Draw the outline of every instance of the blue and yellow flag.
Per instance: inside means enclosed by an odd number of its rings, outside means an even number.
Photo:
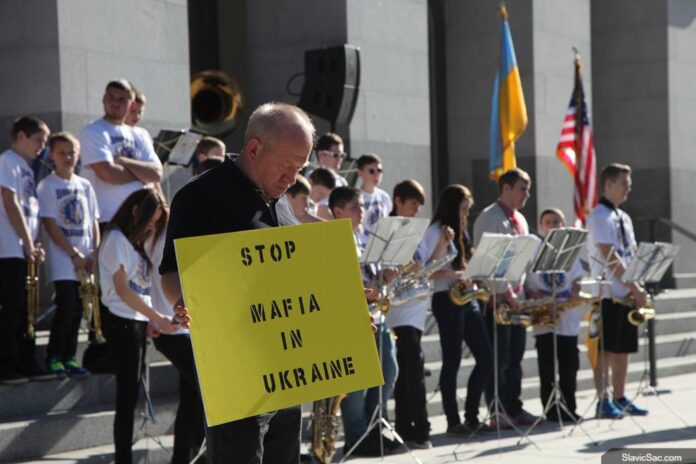
[[[496,74],[493,93],[490,126],[489,149],[489,169],[491,178],[496,181],[501,174],[509,169],[516,167],[515,150],[515,142],[525,130],[528,122],[525,102],[511,34],[508,22],[508,15],[505,7],[501,5],[502,31],[501,58],[500,67]]]

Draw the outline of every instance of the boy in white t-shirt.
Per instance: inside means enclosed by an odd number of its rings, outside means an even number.
[[[107,84],[103,102],[105,115],[101,118],[93,121],[84,128],[79,137],[82,153],[82,176],[89,180],[95,190],[101,215],[100,220],[105,223],[109,221],[125,198],[133,192],[145,186],[159,183],[162,178],[162,166],[154,151],[152,145],[145,142],[136,143],[136,138],[131,127],[124,122],[134,97],[134,92],[129,82],[121,79],[112,81]]]
[[[49,138],[50,159],[55,163],[55,171],[42,180],[38,187],[41,220],[48,237],[46,241],[47,249],[48,278],[54,283],[56,308],[47,349],[47,370],[58,377],[83,377],[89,375],[88,371],[79,364],[75,357],[78,335],[83,309],[80,296],[80,274],[94,274],[95,252],[99,243],[99,215],[96,197],[90,182],[74,173],[79,158],[80,146],[74,135],[68,132],[58,132]]]
[[[156,177],[149,177],[153,173],[148,173],[143,180],[138,175],[137,171],[131,171],[145,184],[151,183],[155,186],[158,186],[161,179],[161,163],[154,149],[154,144],[151,136],[148,130],[143,127],[138,126],[144,114],[146,101],[145,95],[131,84],[134,92],[134,99],[130,106],[125,119],[125,124],[131,127],[134,138],[136,153],[136,160],[145,160],[150,163],[153,163],[155,168],[158,164],[160,168],[160,179],[156,181]]]
[[[629,354],[638,351],[638,329],[628,322],[627,315],[634,306],[640,308],[646,304],[646,292],[637,283],[625,284],[621,279],[627,267],[633,258],[637,244],[635,239],[632,221],[629,215],[619,208],[627,199],[631,189],[631,167],[625,164],[613,163],[603,168],[600,174],[600,186],[602,194],[599,204],[590,214],[587,219],[588,239],[587,244],[592,276],[603,276],[610,279],[612,285],[607,289],[603,289],[601,307],[602,345],[600,349],[601,358],[594,371],[595,383],[599,399],[596,410],[596,417],[614,418],[626,413],[633,415],[646,415],[648,411],[634,404],[625,397],[625,386],[627,377]],[[608,398],[606,383],[610,367],[612,372],[613,400]],[[629,306],[614,302],[613,298],[626,298],[631,298],[635,304]]]
[[[577,341],[582,307],[562,311],[554,328],[534,326],[533,330],[537,355],[542,407],[546,408],[555,380],[555,366],[553,348],[553,333],[556,333],[560,383],[559,387],[564,401],[572,416],[561,410],[561,421],[573,421],[580,418],[576,413],[576,381],[579,364]],[[578,258],[569,273],[556,274],[556,301],[561,302],[576,298],[579,291],[578,281],[585,274]],[[549,297],[553,292],[552,275],[544,273],[528,273],[525,282],[525,291],[528,297],[534,299]],[[539,219],[539,232],[544,238],[551,230],[566,226],[564,214],[557,207],[543,210]],[[558,411],[554,406],[546,415],[547,420],[559,422]]]
[[[375,225],[380,218],[387,217],[390,213],[392,209],[392,202],[389,194],[385,191],[379,188],[382,178],[383,169],[381,160],[379,156],[375,154],[370,153],[360,156],[357,162],[358,174],[362,181],[362,184],[360,189],[365,207],[365,216],[362,223],[363,227],[366,231],[373,231]]]
[[[34,357],[34,340],[27,331],[27,298],[26,283],[28,267],[43,261],[43,250],[37,241],[39,228],[39,204],[37,199],[33,172],[29,164],[42,152],[50,132],[46,123],[36,118],[24,116],[17,119],[13,124],[11,148],[0,155],[0,187],[2,198],[0,209],[0,305],[2,309],[2,323],[0,327],[0,383],[13,384],[25,382],[27,377],[42,378],[46,375],[36,364]]]

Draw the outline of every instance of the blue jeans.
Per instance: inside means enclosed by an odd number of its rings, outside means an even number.
[[[379,387],[373,387],[366,390],[361,390],[349,393],[340,404],[346,444],[351,444],[357,441],[365,432],[378,405],[379,395]],[[379,324],[377,333],[375,335],[375,340],[379,347],[379,336],[382,340],[382,370],[385,383],[382,388],[383,416],[387,418],[387,400],[391,397],[398,373],[398,368],[394,341],[386,324]]]

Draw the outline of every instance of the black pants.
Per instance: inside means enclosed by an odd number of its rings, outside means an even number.
[[[212,427],[206,429],[208,464],[299,464],[300,457],[301,406],[297,406]]]
[[[422,331],[412,326],[401,326],[393,328],[396,335],[396,353],[399,369],[394,391],[396,430],[404,440],[422,442],[430,438],[430,425],[427,412],[424,367],[424,356],[421,346]]]
[[[0,315],[3,324],[0,324],[0,371],[14,371],[26,365],[34,365],[34,340],[27,336],[27,294],[26,290],[27,260],[18,258],[2,258],[0,262]]]
[[[557,340],[559,371],[559,387],[566,405],[571,412],[576,412],[576,401],[575,397],[577,373],[579,366],[579,360],[576,336],[564,336],[558,335]],[[542,406],[545,407],[549,399],[555,378],[555,366],[553,356],[553,333],[536,336],[536,348],[538,356],[538,368],[540,379],[540,391]],[[555,408],[551,414],[556,414]]]
[[[466,343],[475,359],[475,366],[468,379],[465,406],[465,421],[471,424],[479,423],[478,414],[480,400],[493,368],[492,348],[485,331],[482,316],[475,301],[463,307],[456,306],[450,302],[447,292],[437,292],[433,298],[433,313],[438,324],[443,361],[440,379],[440,387],[445,413],[449,428],[461,423],[456,399],[457,375],[462,360],[462,341]]]
[[[503,406],[511,417],[517,416],[522,410],[523,404],[521,400],[522,367],[521,365],[526,346],[526,329],[519,325],[497,325],[498,373],[499,396]],[[486,327],[491,341],[493,343],[493,315],[490,309],[485,314]],[[494,379],[492,375],[486,387],[486,401],[490,405],[492,401],[494,392]]]
[[[192,348],[189,335],[182,334],[180,335],[161,335],[154,339],[155,346],[177,369],[179,376],[179,402],[174,427],[174,446],[172,464],[188,464],[198,452],[205,435],[205,422],[203,406],[199,390]]]
[[[57,359],[63,361],[75,356],[78,338],[78,333],[83,313],[83,309],[79,293],[79,283],[76,281],[66,280],[54,281],[56,310],[53,319],[47,352],[47,357]]]
[[[104,332],[108,345],[110,358],[113,364],[116,381],[116,400],[114,426],[115,464],[132,464],[132,447],[135,409],[138,401],[140,380],[143,367],[146,349],[146,336],[147,322],[128,319],[114,315],[109,311],[103,312]]]

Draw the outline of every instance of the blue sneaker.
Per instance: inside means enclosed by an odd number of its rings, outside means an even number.
[[[80,365],[80,364],[73,356],[64,362],[64,366],[68,376],[74,378],[80,378],[85,377],[90,375],[89,371]]]
[[[47,363],[47,372],[56,378],[65,378],[67,374],[64,364],[59,361],[58,359],[54,358],[50,358]]]
[[[625,398],[615,401],[616,407],[630,415],[639,416],[644,416],[648,414],[648,410],[637,406],[629,400]]]
[[[596,408],[596,418],[606,418],[613,419],[618,418],[623,416],[621,409],[617,408],[614,402],[608,399],[598,401]]]

